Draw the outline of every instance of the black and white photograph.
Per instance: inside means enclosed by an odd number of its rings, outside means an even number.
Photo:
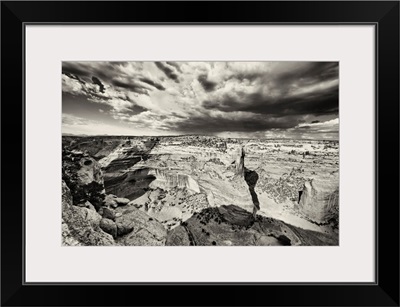
[[[3,54],[1,88],[1,172],[1,267],[0,306],[180,306],[181,292],[194,299],[184,300],[186,306],[399,306],[399,192],[399,139],[399,1],[290,1],[232,1],[170,2],[128,1],[5,1],[1,5],[1,50]]]
[[[339,246],[339,63],[302,61],[225,62],[195,61],[191,62],[85,61],[63,61],[62,66],[62,235],[60,243],[64,246]]]

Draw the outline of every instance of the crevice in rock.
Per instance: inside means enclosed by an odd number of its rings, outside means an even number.
[[[299,204],[301,199],[302,193],[303,195],[303,190],[299,190],[301,191],[298,191],[298,199],[297,203]]]

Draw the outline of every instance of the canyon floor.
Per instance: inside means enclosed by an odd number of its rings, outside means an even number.
[[[293,140],[283,139],[229,139],[207,136],[192,135],[164,137],[62,136],[63,162],[63,192],[62,245],[198,245],[230,245],[234,246],[257,245],[283,245],[287,246],[304,245],[339,245],[339,143],[334,141]]]

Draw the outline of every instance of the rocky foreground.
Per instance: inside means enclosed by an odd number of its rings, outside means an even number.
[[[222,139],[211,137],[187,136],[181,137],[146,138],[142,137],[63,137],[63,170],[62,225],[63,245],[131,245],[136,246],[185,245],[338,245],[338,148],[335,142],[298,142]]]
[[[205,209],[194,215],[180,226],[175,228],[167,234],[166,245],[177,245],[181,246],[194,245],[206,246],[213,245],[235,246],[268,245],[286,246],[293,245],[337,245],[338,241],[333,237],[316,232],[299,228],[285,223],[279,220],[258,215],[254,218],[253,214],[241,208],[234,205],[224,206]]]

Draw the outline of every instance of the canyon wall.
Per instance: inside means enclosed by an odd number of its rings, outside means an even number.
[[[158,187],[163,189],[180,188],[184,189],[185,188],[195,193],[200,193],[200,189],[197,181],[193,179],[190,175],[182,174],[174,172],[171,172],[167,170],[157,169],[153,169],[148,173],[154,175],[155,179],[150,185],[152,187]]]
[[[338,187],[330,182],[316,181],[306,181],[303,188],[299,203],[299,207],[301,211],[306,217],[315,222],[323,224],[331,221],[333,222],[338,221],[339,200]]]

